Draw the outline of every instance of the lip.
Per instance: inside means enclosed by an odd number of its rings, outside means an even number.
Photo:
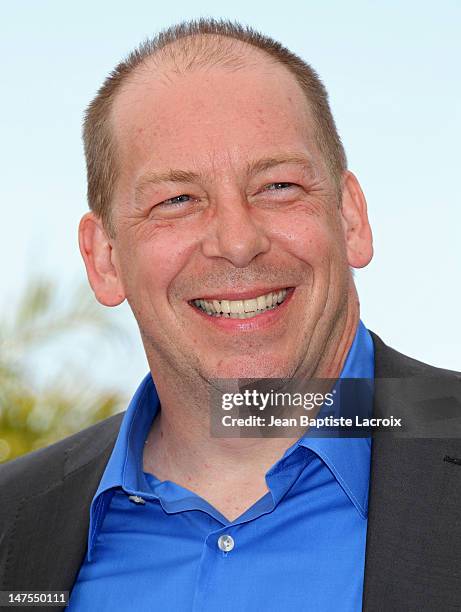
[[[241,290],[225,291],[214,294],[209,294],[198,296],[190,300],[190,303],[197,299],[201,299],[209,301],[216,300],[220,301],[225,300],[231,300],[233,301],[238,300],[253,299],[259,296],[265,295],[273,292],[277,292],[286,289],[289,291],[294,288],[292,287],[281,286],[274,288],[253,288],[250,290]]]
[[[245,319],[222,317],[214,317],[207,314],[193,305],[189,303],[189,305],[197,315],[214,327],[228,333],[243,332],[253,332],[265,329],[277,323],[284,315],[289,303],[290,303],[295,292],[295,287],[287,288],[287,293],[284,301],[276,308],[272,310],[268,310],[251,318]],[[260,294],[253,291],[253,295],[262,295]],[[241,298],[244,299],[252,299],[250,298]]]

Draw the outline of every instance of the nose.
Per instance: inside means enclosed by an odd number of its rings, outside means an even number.
[[[205,256],[225,258],[236,267],[241,268],[246,267],[256,256],[267,252],[270,247],[270,241],[262,224],[255,219],[255,210],[252,210],[245,198],[241,196],[235,196],[231,198],[221,199],[216,206],[216,211],[205,238],[202,242],[202,251]]]

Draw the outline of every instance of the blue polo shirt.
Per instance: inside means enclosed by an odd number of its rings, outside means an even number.
[[[360,612],[362,606],[371,447],[371,438],[299,438],[266,473],[268,492],[237,519],[229,521],[202,497],[170,481],[159,481],[154,475],[143,472],[143,446],[160,404],[150,373],[136,392],[125,414],[115,446],[91,505],[88,550],[71,594],[69,608],[74,611],[109,610],[113,612],[135,610],[214,612],[307,610],[315,612]],[[361,321],[341,374],[342,378],[374,378],[373,341]]]

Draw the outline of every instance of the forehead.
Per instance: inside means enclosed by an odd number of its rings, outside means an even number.
[[[122,160],[124,174],[137,174],[147,167],[213,166],[234,165],[285,151],[305,151],[308,155],[315,149],[312,116],[303,91],[293,75],[283,66],[254,53],[240,63],[238,69],[221,66],[203,66],[179,71],[167,63],[161,67],[147,63],[134,73],[123,87],[114,102],[111,119],[119,156]]]

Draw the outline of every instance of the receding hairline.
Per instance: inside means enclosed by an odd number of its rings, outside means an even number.
[[[147,54],[131,72],[123,82],[128,82],[131,75],[151,64],[159,68],[165,66],[178,72],[192,70],[199,68],[225,67],[232,71],[251,65],[253,57],[273,64],[284,65],[281,61],[277,59],[267,51],[251,43],[223,33],[201,32],[203,33],[189,33],[176,40],[171,41]],[[140,57],[142,56],[144,43],[140,47]]]
[[[177,40],[169,42],[145,57],[126,75],[114,94],[110,104],[111,130],[114,134],[113,113],[117,101],[138,80],[146,77],[154,78],[157,73],[158,79],[167,78],[169,74],[179,75],[188,72],[221,68],[232,72],[249,68],[257,68],[266,65],[278,66],[293,79],[306,103],[309,110],[311,105],[296,76],[279,60],[266,51],[247,42],[219,33],[205,33],[195,34],[191,33]]]

